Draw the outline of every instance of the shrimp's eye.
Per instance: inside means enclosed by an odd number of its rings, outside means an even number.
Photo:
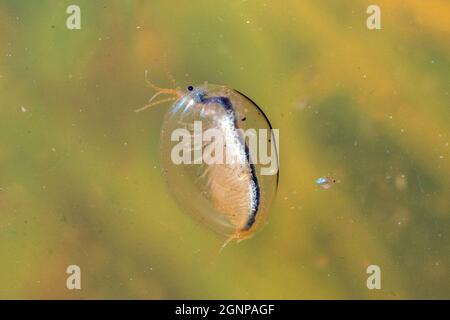
[[[193,86],[188,86],[187,90],[188,88],[188,91],[192,91],[194,89]]]

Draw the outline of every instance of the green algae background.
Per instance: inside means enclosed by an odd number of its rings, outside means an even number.
[[[446,1],[375,1],[381,8],[381,30],[368,30],[366,25],[368,1],[196,1],[0,1],[0,297],[4,299],[120,299],[361,299],[450,298],[450,125],[450,4]],[[234,87],[254,99],[280,131],[280,183],[267,226],[253,238],[227,247],[219,254],[223,239],[193,220],[174,203],[160,173],[159,140],[162,118],[169,105],[160,105],[139,114],[132,111],[144,105],[154,92],[144,84],[144,71],[148,69],[151,80],[162,86],[172,87],[167,71],[183,86],[207,82]],[[72,3],[81,7],[81,30],[66,29],[66,7]],[[81,290],[66,289],[66,267],[73,264],[81,266]],[[381,290],[368,290],[366,268],[373,263],[381,268]],[[340,181],[325,191],[314,184],[316,178],[330,174]]]

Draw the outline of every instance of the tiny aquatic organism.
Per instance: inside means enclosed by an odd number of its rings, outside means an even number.
[[[315,180],[315,183],[320,186],[324,189],[328,189],[330,188],[337,182],[336,179],[329,176],[323,176],[325,177],[321,177]]]
[[[139,111],[164,102],[174,101],[165,116],[161,131],[160,144],[162,171],[170,191],[180,206],[200,222],[227,238],[225,244],[232,240],[242,240],[250,237],[265,225],[269,208],[276,192],[278,181],[278,158],[276,157],[276,170],[271,174],[261,174],[263,165],[256,160],[258,155],[253,152],[241,130],[267,130],[271,133],[258,142],[258,146],[271,149],[276,155],[276,140],[272,133],[271,124],[261,109],[251,100],[241,93],[225,86],[208,84],[196,86],[188,86],[186,93],[180,89],[164,89],[156,86],[147,80],[150,87],[156,90],[148,105],[135,111]],[[207,150],[213,154],[222,152],[236,161],[222,163],[201,161],[202,155]],[[204,132],[213,129],[223,137],[223,144],[217,149],[217,137],[210,140],[198,139],[198,122]],[[194,141],[193,147],[190,143],[186,146],[193,152],[187,153],[174,147],[180,144],[179,137],[187,134],[187,142]],[[173,96],[153,103],[155,98],[164,94]],[[174,157],[178,158],[189,158],[184,162],[174,161]]]

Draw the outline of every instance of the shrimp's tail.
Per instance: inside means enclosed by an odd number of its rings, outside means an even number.
[[[244,237],[242,233],[238,231],[235,232],[235,233],[228,237],[222,245],[220,250],[219,253],[221,253],[226,246],[231,242],[235,240],[237,244],[238,243],[239,243],[243,240],[247,238],[248,237]]]

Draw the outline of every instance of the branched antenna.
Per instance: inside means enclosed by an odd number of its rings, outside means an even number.
[[[178,88],[174,89],[164,88],[157,86],[148,79],[148,70],[145,70],[145,80],[148,86],[150,87],[157,92],[149,99],[148,104],[140,108],[135,110],[135,112],[140,112],[150,107],[167,102],[174,101],[182,97],[185,94]],[[174,95],[175,97],[164,99],[158,101],[152,102],[153,100],[161,94],[163,94]],[[170,75],[169,74],[169,78],[171,78],[171,82],[172,81],[176,80]]]
[[[140,112],[150,107],[164,103],[177,100],[177,98],[173,97],[174,98],[169,98],[160,100],[152,103],[150,103],[138,109],[134,110],[136,112]]]

